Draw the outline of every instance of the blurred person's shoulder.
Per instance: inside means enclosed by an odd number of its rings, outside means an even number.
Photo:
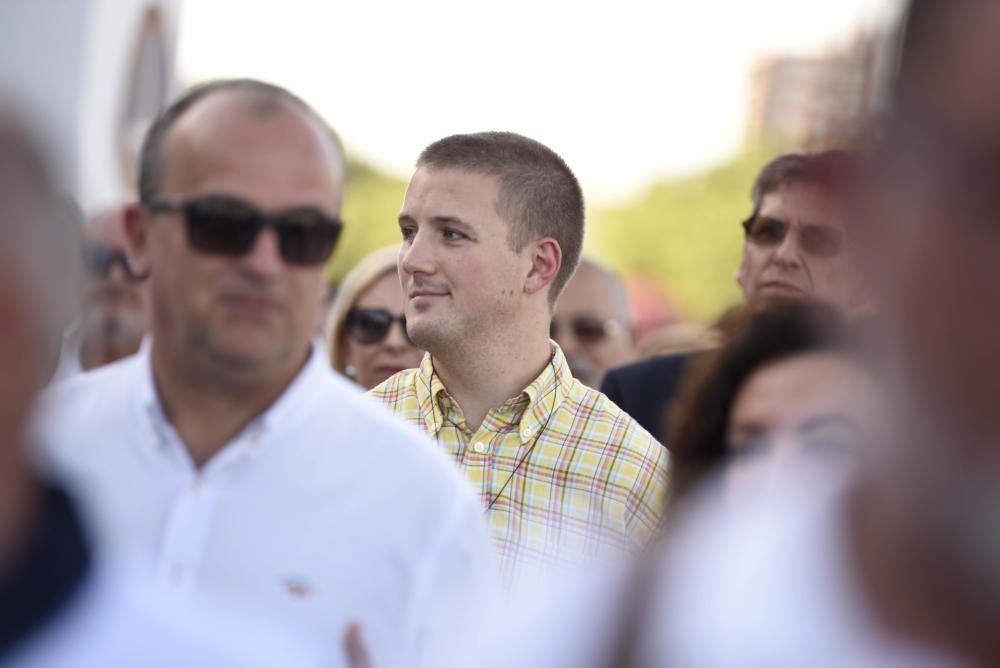
[[[832,472],[813,465],[790,467],[758,493],[728,497],[720,479],[705,485],[675,521],[663,565],[665,576],[650,611],[650,627],[664,631],[648,639],[650,652],[674,665],[711,666],[766,665],[775,668],[904,665],[918,667],[956,667],[960,665],[924,647],[914,647],[886,632],[871,612],[851,561],[846,532],[846,501],[852,478],[843,470]]]
[[[484,668],[497,668],[515,666],[557,668],[605,668],[612,665],[619,633],[632,605],[630,583],[634,569],[633,562],[626,559],[611,559],[547,571],[545,576],[520,585],[512,591],[495,612],[494,619],[481,639],[482,647],[477,653]]]
[[[147,584],[132,564],[122,561],[102,562],[96,565],[73,597],[54,619],[17,648],[4,664],[13,668],[97,666],[104,668],[164,668],[180,666],[205,667],[247,667],[319,666],[323,651],[305,636],[274,625],[218,601],[204,601],[196,609],[166,591]]]
[[[137,353],[96,369],[79,373],[58,381],[47,387],[40,397],[34,410],[33,429],[34,440],[44,456],[52,456],[65,447],[76,448],[101,432],[109,434],[120,428],[128,414],[142,371],[142,365],[149,362]]]
[[[58,378],[46,388],[41,397],[42,410],[48,412],[59,412],[85,409],[93,405],[103,404],[107,392],[127,392],[131,383],[135,382],[141,372],[143,363],[148,364],[148,357],[139,352],[98,368],[73,374],[62,378]]]

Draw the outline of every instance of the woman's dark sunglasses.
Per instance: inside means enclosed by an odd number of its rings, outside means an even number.
[[[95,276],[103,278],[107,277],[113,265],[119,264],[128,279],[135,281],[141,280],[146,277],[137,274],[131,269],[126,253],[122,249],[98,244],[92,244],[84,247],[84,263],[89,272]]]
[[[346,330],[349,336],[360,344],[370,345],[382,342],[386,337],[393,323],[398,320],[408,341],[412,344],[406,329],[406,319],[404,315],[394,315],[384,309],[362,308],[356,308],[348,311],[346,318]]]
[[[246,202],[235,198],[218,196],[206,197],[177,201],[162,199],[155,200],[146,206],[153,212],[176,211],[183,213],[189,245],[200,252],[238,257],[250,251],[260,231],[268,227],[274,230],[278,238],[280,254],[287,263],[299,265],[318,265],[326,262],[332,253],[343,227],[342,222],[313,207],[296,208],[274,214],[265,214]]]
[[[798,233],[802,249],[811,256],[828,258],[836,256],[844,249],[844,234],[839,230],[830,226],[809,224],[800,226]],[[789,224],[781,220],[768,217],[756,216],[746,220],[742,224],[745,231],[747,240],[754,245],[765,248],[777,247],[783,242],[789,232]]]

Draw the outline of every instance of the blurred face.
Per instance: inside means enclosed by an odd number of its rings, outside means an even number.
[[[748,302],[772,295],[808,296],[847,305],[853,296],[851,288],[853,277],[843,241],[843,209],[825,189],[806,183],[790,181],[764,196],[758,216],[752,223],[744,248],[744,253],[737,279]]]
[[[726,475],[727,485],[736,490],[744,490],[766,482],[792,460],[805,455],[834,456],[838,459],[854,450],[872,424],[874,406],[877,396],[871,376],[854,361],[841,355],[826,353],[807,353],[772,362],[759,369],[746,380],[734,398],[726,438],[732,457]]]
[[[184,212],[174,211],[150,213],[146,208],[133,236],[137,255],[149,267],[155,345],[161,342],[177,362],[208,363],[260,378],[285,377],[302,363],[318,324],[324,287],[322,264],[306,265],[289,262],[279,251],[277,232],[272,228],[261,229],[247,252],[235,256],[193,249],[186,232]],[[296,111],[282,108],[262,117],[239,94],[223,93],[204,99],[182,117],[167,136],[162,197],[181,202],[208,196],[234,198],[270,215],[301,209],[314,209],[335,217],[341,202],[334,149],[318,127]]]
[[[397,273],[390,272],[385,274],[360,295],[353,308],[355,314],[349,321],[342,340],[343,351],[341,356],[346,366],[354,368],[353,379],[367,389],[371,389],[401,370],[419,366],[423,353],[408,340],[401,319],[403,315],[403,297]]]
[[[137,348],[146,326],[146,291],[144,282],[130,276],[125,267],[124,260],[127,243],[122,209],[112,209],[95,216],[88,221],[85,232],[87,248],[87,266],[83,320],[84,337],[95,337],[114,345],[132,340]]]
[[[921,522],[911,530],[927,538],[941,562],[954,564],[945,575],[965,581],[954,588],[967,591],[966,603],[984,606],[984,618],[995,620],[1000,610],[1000,437],[1000,129],[1000,70],[988,64],[1000,25],[1000,4],[984,2],[954,5],[937,33],[933,64],[906,80],[908,126],[897,127],[884,159],[866,229],[879,231],[868,242],[867,268],[878,280],[891,325],[887,345],[899,365],[895,392],[901,399],[900,436],[895,448],[887,454],[884,478],[905,500],[905,513],[896,519],[902,524]]]
[[[451,169],[432,169],[425,166],[418,169],[410,181],[399,220],[403,240],[399,257],[399,274],[405,301],[405,310],[410,336],[418,346],[437,355],[459,346],[464,348],[474,343],[488,343],[493,335],[519,319],[525,278],[531,266],[531,244],[520,252],[511,250],[508,240],[508,223],[496,211],[499,183],[495,177]]]
[[[581,264],[557,301],[551,329],[552,337],[560,346],[566,356],[574,377],[591,387],[598,388],[606,371],[637,359],[628,319],[628,305],[624,302],[626,295],[615,277],[588,264]]]

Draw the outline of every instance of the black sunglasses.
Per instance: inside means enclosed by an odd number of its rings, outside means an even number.
[[[406,319],[404,315],[394,315],[385,309],[375,308],[355,308],[348,311],[346,318],[346,331],[350,337],[359,343],[366,345],[370,345],[382,342],[386,337],[393,323],[398,320],[408,341],[412,344],[406,329]]]
[[[90,244],[83,248],[84,264],[88,271],[95,276],[106,278],[114,265],[119,263],[128,279],[135,281],[143,280],[145,276],[136,274],[130,267],[127,255],[122,249],[98,244]]]
[[[278,237],[280,254],[287,263],[301,265],[317,265],[326,262],[332,253],[343,227],[342,222],[313,207],[296,208],[271,215],[263,213],[250,204],[237,198],[218,196],[208,196],[183,201],[155,200],[146,206],[153,212],[178,211],[183,214],[189,243],[193,249],[206,253],[238,257],[250,251],[261,229],[268,227],[274,229]]]
[[[802,248],[806,253],[815,257],[831,258],[840,254],[845,246],[844,234],[838,229],[829,226],[808,224],[800,227],[799,237]],[[789,232],[790,226],[787,222],[769,217],[754,216],[742,222],[748,242],[760,247],[767,248],[777,247],[783,242]]]
[[[569,319],[568,323],[571,330],[577,339],[584,344],[590,344],[599,342],[617,333],[620,326],[618,322],[612,319],[602,320],[594,316],[586,315],[578,315]],[[562,325],[554,318],[550,324],[550,338],[557,339]]]

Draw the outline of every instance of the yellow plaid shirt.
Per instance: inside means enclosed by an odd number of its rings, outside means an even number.
[[[522,393],[489,412],[477,430],[471,431],[461,410],[434,371],[431,355],[425,355],[419,368],[399,372],[369,393],[399,416],[424,430],[457,461],[481,497],[506,580],[515,579],[522,565],[594,553],[610,545],[631,550],[647,543],[664,513],[668,455],[662,445],[606,397],[573,378],[561,349],[552,341],[553,356],[549,365]]]

